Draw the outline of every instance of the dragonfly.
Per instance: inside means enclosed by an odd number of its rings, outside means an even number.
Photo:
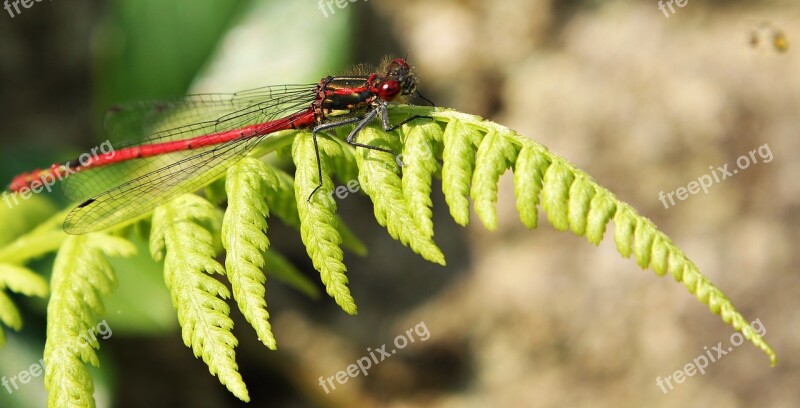
[[[406,102],[414,95],[434,105],[417,90],[417,77],[404,58],[386,59],[381,68],[359,74],[326,77],[314,84],[268,86],[232,94],[197,94],[171,100],[136,102],[112,107],[106,114],[104,125],[110,139],[126,139],[109,152],[53,165],[46,169],[22,174],[12,180],[8,190],[19,192],[46,179],[59,179],[65,196],[78,204],[66,217],[63,227],[68,234],[82,234],[106,229],[145,214],[160,205],[180,195],[195,191],[219,177],[233,164],[244,157],[265,138],[281,130],[310,129],[314,144],[319,181],[309,198],[322,186],[322,170],[317,139],[320,133],[344,126],[353,126],[345,140],[349,145],[396,155],[390,149],[356,142],[357,134],[373,121],[379,120],[384,130],[390,132],[411,121],[431,116],[413,115],[395,124],[389,123],[388,108],[389,104]]]

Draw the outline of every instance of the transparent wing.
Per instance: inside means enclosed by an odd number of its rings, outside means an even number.
[[[178,195],[194,191],[218,177],[233,163],[248,153],[255,145],[272,131],[266,127],[257,135],[224,143],[127,160],[79,171],[63,179],[62,188],[68,198],[82,203],[67,215],[63,228],[69,233],[78,234],[105,229],[128,219],[142,215]],[[110,136],[125,137],[130,141],[112,144],[116,152],[129,148],[190,139],[211,134],[230,131],[250,125],[269,122],[307,109],[316,97],[315,85],[288,85],[262,88],[230,95],[195,95],[170,101],[142,102],[119,106],[110,110],[105,122],[106,129]],[[276,123],[275,130],[281,127]]]
[[[129,219],[139,216],[180,195],[194,191],[222,175],[228,167],[246,155],[264,136],[247,139],[242,139],[219,146],[210,146],[187,152],[176,152],[141,160],[151,161],[155,164],[162,162],[170,164],[142,174],[131,180],[110,189],[84,202],[70,212],[64,223],[64,230],[71,234],[82,234],[107,228]]]
[[[287,99],[275,99],[250,105],[240,109],[215,110],[215,113],[224,115],[213,120],[191,123],[177,127],[172,124],[162,125],[168,128],[134,140],[130,143],[114,144],[114,148],[117,152],[130,147],[183,140],[214,133],[228,131],[254,124],[263,123],[306,109],[314,98],[312,93],[290,101]],[[125,161],[79,171],[62,180],[62,191],[67,198],[76,202],[81,202],[124,183],[141,177],[162,167],[187,159],[209,149],[197,149],[177,152]]]
[[[113,106],[105,114],[103,126],[115,149],[145,144],[172,141],[196,135],[229,129],[248,121],[245,117],[250,117],[254,111],[262,111],[266,112],[280,110],[282,106],[302,100],[308,103],[314,99],[316,84],[286,85],[264,87],[232,94],[201,94],[166,100],[141,101]]]

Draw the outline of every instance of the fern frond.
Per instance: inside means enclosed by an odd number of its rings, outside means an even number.
[[[14,265],[0,264],[0,290],[8,289],[14,292],[28,296],[46,297],[49,291],[48,284],[46,280],[31,270],[26,268]]]
[[[572,201],[570,194],[570,188],[575,179],[575,172],[568,168],[566,164],[560,160],[557,160],[548,167],[544,174],[542,196],[542,206],[547,215],[549,221],[557,230],[564,231],[570,227],[570,221],[569,212]]]
[[[466,125],[454,118],[443,131],[443,140],[442,189],[452,217],[461,227],[469,224],[469,199],[470,185],[475,165],[475,149],[482,137],[481,133],[475,128]]]
[[[286,225],[290,226],[299,231],[301,223],[297,207],[297,202],[294,188],[295,182],[292,176],[278,169],[271,169],[277,180],[277,184],[267,196],[266,201],[271,213],[281,219]],[[334,214],[337,220],[335,225],[342,238],[341,246],[358,255],[362,256],[366,255],[367,251],[366,245],[361,241],[354,234],[341,219],[341,218]],[[325,199],[330,199],[330,193]],[[352,152],[345,151],[352,156]],[[357,167],[353,169],[357,172]]]
[[[192,348],[195,357],[202,357],[212,375],[216,375],[231,392],[243,401],[249,401],[248,391],[238,371],[234,349],[238,342],[231,332],[234,323],[229,316],[230,309],[223,299],[230,297],[230,293],[224,285],[209,274],[225,274],[224,268],[215,259],[214,239],[207,225],[218,223],[219,213],[211,203],[195,195],[184,195],[156,209],[153,216],[150,245],[151,253],[157,261],[163,260],[165,281],[171,293],[173,304],[177,312],[185,345]]]
[[[26,268],[14,265],[6,264],[0,264],[0,322],[9,327],[17,331],[21,330],[23,322],[18,310],[11,299],[4,293],[5,289],[28,296],[46,297],[49,291],[48,284],[43,278],[34,272]],[[5,335],[2,329],[0,329],[0,347],[5,346]]]
[[[773,365],[777,362],[774,351],[733,306],[729,299],[650,221],[560,156],[507,128],[475,116],[440,108],[401,106],[391,108],[390,116],[425,115],[433,119],[409,123],[396,132],[385,132],[376,122],[359,133],[358,142],[403,152],[405,161],[402,168],[391,154],[363,148],[354,149],[341,140],[320,136],[319,143],[323,178],[319,180],[313,140],[307,132],[286,131],[265,139],[256,152],[289,151],[297,169],[294,177],[254,159],[245,159],[230,169],[225,185],[216,182],[206,190],[215,203],[222,203],[227,192],[228,206],[225,216],[214,204],[193,194],[180,197],[154,210],[150,235],[151,256],[164,262],[164,277],[181,325],[183,340],[233,394],[245,402],[250,398],[235,361],[237,338],[233,337],[227,287],[211,275],[227,274],[240,309],[267,347],[275,348],[264,297],[266,272],[312,296],[318,289],[279,254],[268,250],[267,219],[270,213],[298,231],[327,292],[346,313],[356,314],[340,245],[361,254],[366,248],[335,214],[337,203],[331,196],[331,173],[345,183],[357,177],[361,188],[373,201],[375,218],[391,236],[427,260],[444,265],[444,256],[433,240],[434,228],[431,218],[431,180],[441,164],[442,188],[452,217],[463,226],[469,222],[470,197],[481,222],[490,230],[497,228],[496,203],[499,177],[510,168],[514,174],[516,206],[525,227],[537,228],[540,204],[549,222],[558,230],[569,230],[596,245],[603,239],[609,221],[614,221],[613,239],[621,256],[634,258],[641,268],[652,268],[660,277],[669,273],[711,310],[769,356]],[[63,212],[0,250],[0,321],[17,330],[22,323],[18,312],[3,289],[44,297],[48,290],[43,280],[20,265],[59,248],[51,281],[45,360],[49,406],[93,406],[92,381],[84,364],[97,365],[96,340],[83,347],[81,334],[92,328],[104,308],[100,296],[109,292],[116,280],[104,256],[125,256],[133,253],[133,246],[121,238],[100,233],[69,237],[55,227],[65,217]],[[215,259],[223,247],[227,250],[226,268]],[[309,199],[311,193],[321,181],[322,187]]]
[[[538,225],[538,206],[544,181],[544,171],[550,164],[545,155],[537,153],[535,148],[526,146],[521,149],[518,155],[514,170],[514,178],[516,206],[521,218],[522,223],[529,229],[535,229]]]
[[[497,226],[497,220],[496,207],[499,177],[508,169],[513,166],[518,154],[519,147],[515,145],[500,132],[494,129],[489,129],[487,134],[483,138],[480,143],[476,154],[475,169],[472,182],[471,196],[475,204],[475,210],[485,227],[490,230],[495,230]]]
[[[6,326],[18,331],[22,328],[22,318],[17,308],[11,299],[4,292],[0,291],[0,320]],[[0,329],[0,347],[5,346],[6,340],[4,331]]]
[[[228,205],[223,222],[223,240],[227,251],[226,266],[230,280],[233,266],[229,264],[231,258],[238,261],[241,257],[234,253],[237,239],[242,240],[238,246],[246,246],[245,262],[255,255],[255,250],[262,254],[250,265],[262,268],[268,274],[313,298],[319,297],[319,291],[315,285],[277,252],[267,250],[269,242],[264,233],[265,241],[261,242],[259,235],[252,226],[262,226],[266,230],[267,226],[266,219],[274,208],[278,208],[277,214],[287,225],[294,226],[299,230],[300,224],[293,186],[295,180],[284,172],[270,167],[260,160],[246,158],[229,170],[226,182]],[[349,241],[358,248],[364,246],[342,222],[339,231],[342,235],[344,245],[346,233],[350,235]],[[255,297],[264,298],[263,289],[261,294],[253,292],[251,302],[256,302]],[[234,297],[238,302],[237,287],[233,286]],[[253,272],[257,282],[262,279]],[[237,230],[244,226],[245,234]],[[264,313],[263,321],[270,316]],[[259,333],[260,339],[266,338]]]
[[[32,230],[8,243],[4,244],[0,251],[0,262],[11,264],[22,264],[33,259],[40,257],[45,254],[57,251],[62,245],[67,236],[60,227],[68,211],[66,210],[54,215]]]
[[[334,175],[338,181],[347,186],[358,179],[358,169],[354,150],[342,139],[336,137],[331,140],[337,144],[327,145],[328,161]],[[349,228],[337,215],[338,222],[335,224],[342,240],[341,246],[359,256],[366,256],[368,251],[366,246]],[[328,196],[332,200],[334,191],[332,189]],[[343,131],[348,129],[340,129]]]
[[[5,193],[2,200],[4,205],[0,205],[0,218],[3,222],[0,231],[0,247],[4,246],[16,239],[20,236],[27,233],[37,226],[47,224],[46,220],[59,210],[52,201],[42,195],[34,195],[26,200],[10,197]],[[15,201],[19,201],[19,205],[12,205]]]
[[[265,286],[266,278],[262,269],[265,263],[264,254],[270,244],[266,234],[269,211],[265,201],[269,189],[278,183],[271,169],[259,159],[245,158],[230,168],[227,173],[226,188],[228,199],[228,206],[222,223],[222,235],[223,245],[227,252],[225,263],[228,277],[233,291],[233,295],[242,313],[255,330],[262,343],[270,349],[276,349],[276,343],[268,320],[269,315],[265,298]]]
[[[438,264],[445,265],[444,255],[429,236],[422,231],[415,220],[408,205],[400,177],[397,173],[399,169],[394,157],[387,153],[363,148],[355,152],[359,169],[359,179],[362,189],[373,200],[375,218],[381,226],[384,226],[392,237],[407,246],[427,260]],[[374,146],[393,148],[396,137],[373,127],[367,127],[359,135],[359,142]],[[413,185],[409,188],[418,188]]]
[[[690,293],[694,294],[699,301],[707,305],[712,313],[719,315],[723,321],[742,333],[744,337],[765,353],[770,359],[772,367],[777,364],[777,356],[769,344],[752,328],[748,322],[734,307],[728,297],[700,272],[698,267],[660,231],[655,226],[651,221],[638,214],[627,204],[621,203],[614,219],[615,225],[622,225],[626,228],[619,232],[615,231],[615,240],[620,253],[629,252],[633,240],[633,254],[641,268],[652,267],[659,276],[670,273],[676,281],[684,283]],[[627,227],[633,224],[633,230]]]
[[[48,201],[37,198],[33,198],[18,210],[23,213],[1,219],[10,220],[8,227],[4,224],[3,232],[7,235],[0,237],[0,241],[4,245],[0,250],[0,322],[17,331],[21,329],[23,322],[18,310],[11,299],[2,290],[7,289],[28,296],[46,297],[48,293],[48,284],[43,278],[26,268],[19,266],[30,260],[57,250],[66,238],[66,234],[62,230],[54,231],[55,225],[59,225],[64,215],[59,214],[44,221],[34,229],[15,239],[10,235],[15,231],[26,231],[30,229],[30,218],[34,220],[43,220],[47,214],[52,213],[53,207]],[[0,328],[0,348],[5,345],[5,332]],[[3,208],[0,213],[10,212]]]
[[[94,233],[85,235],[68,237],[57,254],[51,279],[51,295],[48,307],[47,339],[44,351],[44,359],[46,367],[45,386],[48,392],[48,407],[94,407],[93,383],[85,363],[98,367],[99,363],[95,350],[100,346],[95,338],[86,334],[94,328],[100,315],[105,314],[101,295],[108,295],[116,284],[114,273],[105,256],[129,256],[135,253],[135,247],[126,240],[104,234]]]
[[[729,299],[705,277],[693,263],[651,221],[617,198],[611,192],[597,184],[591,177],[548,149],[518,134],[510,129],[475,116],[449,110],[423,107],[402,107],[404,115],[429,115],[438,121],[446,123],[444,135],[443,189],[447,184],[449,175],[461,175],[470,168],[466,162],[471,159],[468,153],[462,155],[448,154],[448,140],[452,140],[452,135],[470,133],[462,127],[469,126],[484,134],[478,148],[472,188],[477,211],[485,225],[491,228],[494,202],[496,188],[490,185],[504,166],[515,170],[515,193],[522,223],[531,228],[536,228],[536,206],[540,201],[549,221],[559,230],[571,229],[577,235],[584,236],[593,244],[599,243],[610,220],[615,222],[614,238],[619,252],[625,257],[633,256],[642,268],[651,268],[660,276],[669,272],[714,313],[718,315],[768,356],[773,366],[777,363],[775,352],[735,309]],[[463,221],[463,201],[453,198],[457,210],[451,209],[457,222]],[[448,187],[453,197],[463,196],[463,175],[457,185]],[[483,147],[488,149],[485,155],[486,165],[481,164]],[[459,164],[448,164],[447,159],[459,161]],[[478,175],[479,171],[485,171],[486,175]],[[464,140],[461,146],[468,145]]]
[[[435,121],[428,120],[404,125],[408,130],[403,145],[403,151],[402,160],[404,164],[403,169],[402,190],[411,215],[420,231],[426,239],[431,239],[434,234],[431,208],[432,204],[431,197],[433,175],[438,171],[438,162],[436,156],[436,146],[441,144],[442,130]]]
[[[344,139],[347,136],[349,129],[345,128],[337,129],[337,134],[341,137],[326,139],[336,143],[327,145],[328,159],[329,165],[332,170],[333,175],[342,183],[346,183],[352,180],[356,180],[358,176],[358,169],[354,149],[350,145],[346,143]]]
[[[340,247],[341,236],[335,226],[338,220],[335,216],[336,204],[329,194],[332,188],[332,182],[328,174],[328,153],[325,148],[335,148],[336,143],[323,137],[319,138],[320,153],[323,170],[322,186],[313,196],[308,198],[320,182],[316,164],[315,147],[311,136],[301,135],[295,141],[292,153],[296,166],[295,185],[295,194],[299,217],[301,222],[301,237],[316,270],[319,271],[327,292],[346,313],[356,314],[357,308],[347,286],[348,280],[345,274],[346,268],[342,261],[343,253]]]

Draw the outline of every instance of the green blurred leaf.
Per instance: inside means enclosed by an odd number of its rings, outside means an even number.
[[[30,231],[53,215],[57,210],[51,201],[40,194],[32,196],[26,200],[17,195],[4,194],[0,200],[0,246],[10,243],[22,235]]]
[[[158,0],[117,0],[112,2],[107,22],[98,29],[94,38],[96,64],[96,105],[102,112],[111,104],[129,100],[183,95],[199,70],[206,62],[223,34],[240,8],[249,4],[249,1],[191,0],[175,0],[166,2]]]
[[[163,265],[152,260],[149,254],[148,243],[135,233],[127,238],[137,247],[136,255],[123,259],[110,258],[110,263],[115,271],[119,284],[113,295],[105,299],[107,313],[106,318],[110,326],[118,333],[148,334],[153,335],[175,331],[178,327],[169,292],[164,285],[162,271]]]

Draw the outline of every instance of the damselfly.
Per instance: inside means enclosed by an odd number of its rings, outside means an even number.
[[[427,101],[416,89],[417,80],[408,62],[398,58],[386,62],[382,69],[363,75],[329,76],[314,84],[269,86],[233,94],[192,95],[174,100],[134,103],[111,108],[107,114],[104,125],[110,139],[129,139],[114,145],[114,150],[82,161],[76,160],[53,165],[46,169],[23,174],[13,179],[10,191],[19,192],[46,179],[61,179],[62,188],[67,198],[81,203],[67,215],[63,229],[70,234],[80,234],[105,229],[145,213],[178,195],[194,191],[222,175],[228,167],[246,155],[264,138],[281,130],[310,129],[316,149],[318,133],[347,125],[355,125],[345,140],[349,145],[394,154],[389,149],[356,142],[356,135],[371,122],[378,118],[386,131],[391,131],[408,122],[426,116],[414,115],[394,125],[390,123],[387,108],[390,102],[403,101],[414,94]],[[316,155],[319,183],[312,195],[322,186],[322,170],[318,149]]]

